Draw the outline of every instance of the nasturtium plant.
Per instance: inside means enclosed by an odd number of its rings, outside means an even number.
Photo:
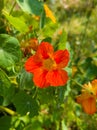
[[[13,27],[22,33],[25,33],[29,31],[29,27],[27,25],[25,21],[18,17],[14,16],[13,17],[10,13],[9,15],[6,11],[3,11],[3,13],[6,18]]]
[[[17,77],[17,81],[19,85],[20,89],[25,90],[23,89],[27,90],[31,90],[35,88],[34,85],[34,83],[32,81],[32,75],[29,73],[24,70],[26,69],[22,69],[20,73]]]
[[[0,34],[0,43],[1,41],[0,46],[0,67],[5,68],[14,66],[16,63],[17,62],[19,62],[21,57],[21,53],[20,46],[19,42],[16,38],[6,34]]]
[[[23,91],[18,92],[15,96],[14,95],[13,102],[14,106],[15,104],[16,110],[21,116],[22,114],[22,116],[27,114],[31,117],[32,117],[38,114],[39,106],[36,100],[29,95],[25,92]]]
[[[7,74],[0,68],[0,88],[3,89],[3,87],[9,88],[11,85],[11,83],[9,79]],[[2,94],[2,90],[0,93]]]
[[[0,130],[89,130],[97,130],[97,16],[97,0],[91,0],[87,1],[83,0],[0,0]]]
[[[38,0],[32,0],[34,1],[30,0],[16,0],[20,7],[25,11],[26,11],[31,14],[39,15],[40,16],[43,9],[43,2]]]
[[[0,129],[3,130],[1,129],[5,130],[9,130],[10,128],[11,121],[11,117],[6,115],[6,116],[0,118]]]
[[[66,48],[67,36],[66,32],[64,30],[60,33],[62,33],[60,37],[59,44],[58,43],[58,48],[64,50]],[[68,49],[68,48],[67,47],[67,49]]]

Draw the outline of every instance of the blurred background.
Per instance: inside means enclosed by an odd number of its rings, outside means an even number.
[[[81,85],[97,78],[97,0],[43,0],[39,0],[41,1],[48,5],[48,6],[52,12],[56,19],[56,23],[50,22],[47,18],[44,25],[44,22],[42,18],[42,25],[39,21],[40,17],[36,15],[32,17],[22,11],[22,10],[15,0],[0,0],[0,11],[3,11],[0,14],[0,33],[5,33],[15,37],[19,40],[22,52],[22,65],[15,65],[15,69],[19,76],[16,76],[16,81],[19,85],[20,89],[26,91],[32,95],[35,90],[32,83],[28,84],[30,83],[31,79],[30,75],[28,78],[24,69],[20,73],[20,68],[22,68],[25,61],[29,54],[27,49],[25,53],[25,48],[27,48],[28,42],[30,38],[36,38],[40,41],[44,40],[49,41],[54,45],[55,49],[57,49],[61,41],[65,42],[67,48],[70,52],[70,61],[69,66],[67,69],[70,78],[66,87],[62,88],[63,87],[57,88],[55,91],[53,88],[49,88],[46,90],[38,90],[36,99],[40,101],[41,104],[40,109],[40,114],[32,118],[27,115],[24,117],[17,116],[12,118],[8,125],[10,130],[97,130],[97,114],[91,115],[84,113],[80,105],[76,103],[76,96],[81,93]],[[16,24],[10,16],[12,15],[20,20],[18,21],[22,21],[26,24],[25,27],[22,27],[23,24]],[[7,68],[6,72],[9,76],[14,75],[12,70],[8,69]],[[14,109],[14,103],[7,107]],[[2,117],[2,111],[0,120],[1,122],[5,121]],[[22,81],[25,77],[25,82]],[[4,129],[0,130],[8,130],[6,128]],[[10,15],[6,14],[7,11]],[[29,82],[29,78],[30,77],[30,81]],[[50,95],[49,97],[48,99],[48,95]],[[11,121],[11,125],[9,125],[10,123]],[[30,29],[30,31],[27,30]],[[8,117],[7,116],[6,121]],[[41,28],[40,25],[41,24]]]

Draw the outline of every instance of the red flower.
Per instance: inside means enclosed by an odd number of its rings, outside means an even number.
[[[42,42],[38,47],[37,51],[36,51],[35,55],[32,56],[26,61],[25,66],[26,71],[31,72],[29,73],[33,73],[34,77],[33,75],[33,80],[36,86],[40,87],[41,88],[47,87],[50,86],[61,86],[65,85],[68,79],[68,75],[66,71],[62,69],[67,66],[69,59],[69,52],[66,50],[59,50],[55,52],[54,51],[53,46],[47,42]]]

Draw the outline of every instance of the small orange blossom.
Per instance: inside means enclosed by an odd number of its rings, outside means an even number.
[[[97,91],[97,79],[93,80],[90,84],[90,82],[87,84],[85,84],[83,85],[82,94],[78,96],[77,96],[76,100],[77,98],[77,103],[81,104],[83,108],[84,112],[86,112],[88,114],[93,114],[97,111],[96,106]]]
[[[21,42],[21,49],[24,55],[25,58],[27,55],[31,55],[32,53],[31,52],[32,50],[36,51],[38,47],[39,43],[37,38],[32,38],[26,41]]]

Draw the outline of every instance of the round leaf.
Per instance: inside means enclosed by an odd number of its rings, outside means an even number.
[[[37,15],[40,15],[43,9],[43,6],[41,1],[37,0],[16,0],[19,5],[23,10],[28,12],[29,13]]]
[[[28,113],[30,117],[31,116],[32,117],[38,114],[38,105],[36,101],[37,100],[32,99],[32,97],[31,96],[26,94],[26,92],[20,91],[20,92],[16,94],[13,100],[13,104],[15,105],[16,109],[16,110],[19,114],[24,115]]]
[[[30,73],[28,73],[23,69],[19,75],[18,78],[19,83],[19,87],[22,89],[31,90],[33,87],[32,74]]]
[[[4,68],[13,66],[15,63],[16,61],[17,63],[20,59],[21,55],[20,47],[19,43],[17,39],[9,35],[5,34],[0,34],[0,67],[3,67]]]

